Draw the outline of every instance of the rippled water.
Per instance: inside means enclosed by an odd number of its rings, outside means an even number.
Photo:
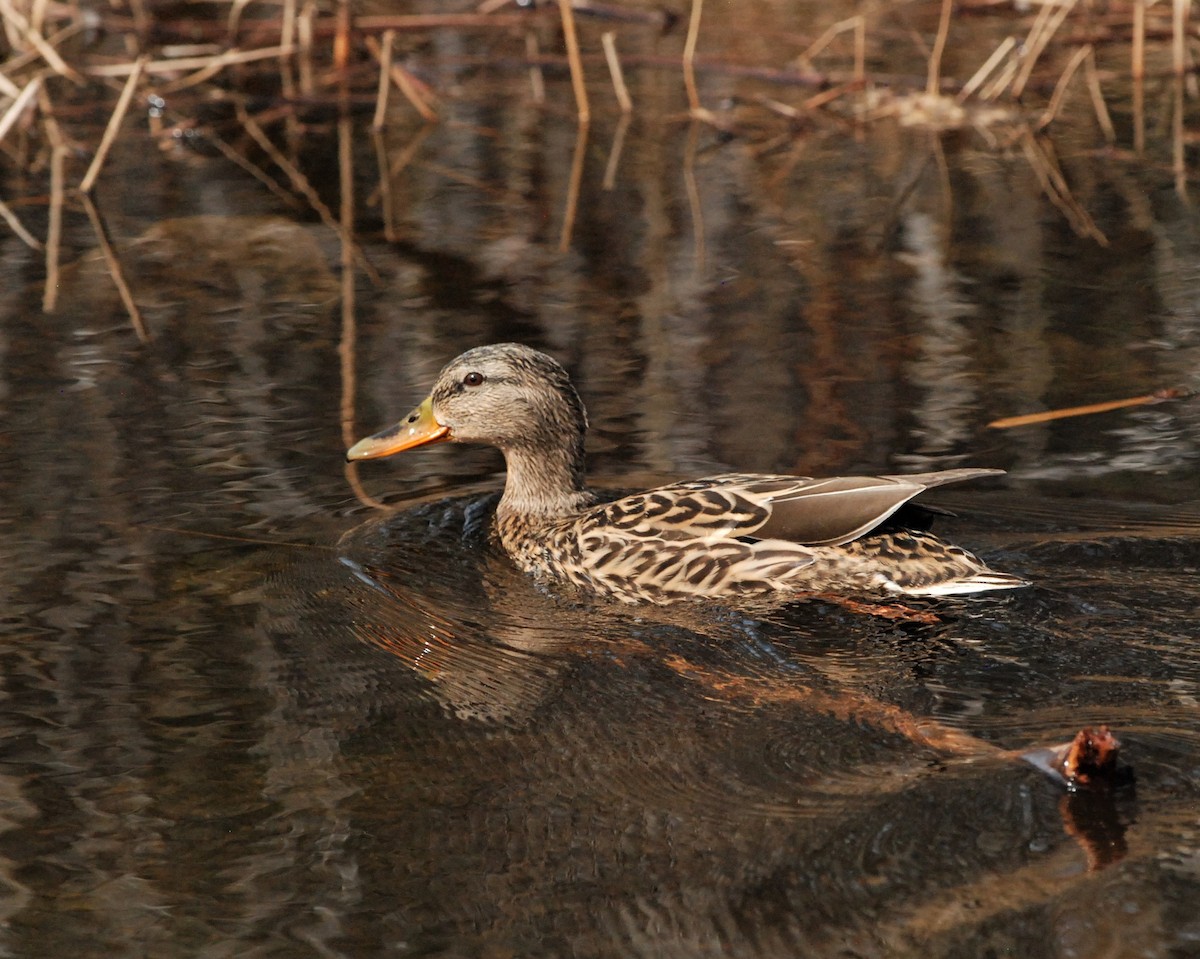
[[[440,38],[438,86],[464,85],[439,127],[419,132],[400,105],[382,146],[390,162],[417,146],[379,198],[371,149],[360,155],[361,244],[381,280],[359,277],[356,335],[340,324],[335,240],[216,159],[119,147],[106,202],[154,342],[137,345],[81,219],[66,226],[77,261],[64,278],[60,311],[40,315],[40,258],[9,237],[2,241],[0,625],[0,954],[99,956],[1185,956],[1200,952],[1200,585],[1200,407],[1190,399],[999,432],[985,426],[998,416],[1198,385],[1198,219],[1171,174],[1165,128],[1152,126],[1144,159],[1101,148],[1087,122],[1055,130],[1057,152],[1103,244],[1049,202],[1021,149],[994,150],[984,137],[881,123],[860,127],[741,128],[733,136],[680,122],[678,76],[650,68],[636,75],[632,123],[600,105],[585,139],[563,113],[566,79],[548,71],[548,107],[530,105],[524,69],[476,75],[477,40]],[[590,409],[589,461],[600,485],[625,488],[727,468],[819,474],[1004,466],[1006,477],[939,494],[941,532],[1034,584],[1013,594],[915,605],[897,618],[817,599],[764,614],[716,607],[636,608],[539,586],[514,571],[485,535],[502,463],[493,451],[440,446],[344,473],[344,444],[408,411],[459,350],[507,338],[532,343],[565,361]],[[1074,795],[1016,756],[1102,722],[1115,729],[1136,782]],[[706,101],[738,113],[751,94],[791,92],[716,73],[704,77]],[[575,221],[567,221],[571,159],[584,159]],[[1154,87],[1148,97],[1164,116],[1171,90]],[[1132,120],[1111,104],[1122,137]]]

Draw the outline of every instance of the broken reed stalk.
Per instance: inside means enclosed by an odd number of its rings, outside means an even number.
[[[45,248],[42,243],[27,230],[19,219],[7,204],[0,200],[0,216],[19,239],[32,249],[41,251]]]
[[[682,59],[685,86],[687,94],[690,112],[694,115],[699,115],[702,111],[695,78],[695,53],[702,13],[703,0],[692,0],[691,13]]]
[[[383,35],[383,41],[375,53],[380,66],[376,103],[372,124],[373,132],[378,133],[383,129],[385,124],[388,104],[388,95],[391,86],[390,73],[395,35],[395,30],[386,30]]]
[[[941,10],[938,31],[932,53],[929,58],[926,91],[927,95],[932,96],[937,95],[940,89],[940,68],[949,30],[953,0],[942,0]]]
[[[1003,41],[969,80],[962,87],[956,97],[957,102],[962,103],[970,97],[995,70],[1012,49],[1016,46],[1016,39],[1010,36]]]
[[[1052,38],[1076,4],[1077,0],[1067,0],[1059,7],[1045,6],[1036,19],[1025,45],[1025,55],[1019,72],[1011,90],[1011,95],[1015,98],[1020,98],[1039,58]]]
[[[1069,61],[1067,66],[1058,80],[1046,107],[1041,115],[1034,125],[1034,130],[1041,130],[1050,124],[1059,113],[1070,81],[1079,67],[1092,53],[1092,48],[1089,44],[1079,48]]]
[[[134,70],[130,73],[107,125],[92,161],[79,187],[80,192],[89,194],[93,188],[115,139],[141,77],[143,68],[148,58],[143,55],[137,58],[134,65]]]
[[[1098,122],[1105,136],[1107,142],[1110,146],[1116,143],[1116,131],[1107,107],[1100,84],[1095,55],[1093,49],[1089,54],[1085,62],[1085,76],[1094,111]]]
[[[590,112],[581,57],[579,49],[571,0],[558,0],[573,88],[576,101],[578,122],[586,125],[590,119]]]
[[[1136,81],[1141,81],[1145,76],[1145,62],[1144,58],[1145,42],[1145,8],[1147,0],[1133,0],[1133,16],[1131,62],[1131,77]]]
[[[4,138],[13,125],[19,120],[33,100],[38,95],[42,85],[42,78],[35,76],[20,92],[13,102],[0,119],[0,141]]]
[[[437,122],[439,117],[436,111],[430,106],[420,91],[417,82],[410,72],[398,64],[394,63],[391,57],[384,58],[382,49],[374,37],[365,36],[365,43],[374,58],[382,65],[386,59],[387,73],[391,80],[426,122]],[[394,36],[394,31],[388,31],[384,34]]]
[[[632,110],[632,102],[625,83],[621,66],[615,44],[615,32],[610,31],[602,34],[601,40],[606,60],[610,73],[615,95],[622,113],[629,114]]]
[[[105,224],[90,193],[80,193],[80,198],[93,228],[110,275],[126,310],[139,341],[144,345],[149,343],[150,339],[143,318],[131,292],[118,256],[112,243]]]
[[[6,24],[14,28],[21,38],[29,44],[54,72],[69,79],[78,86],[86,86],[86,79],[65,62],[55,48],[47,42],[38,29],[34,28],[26,17],[15,8],[9,0],[0,0],[0,12]]]
[[[1190,0],[1173,0],[1172,17],[1172,59],[1174,72],[1178,76],[1183,76],[1186,70],[1186,51],[1185,47],[1188,10],[1190,6]]]
[[[57,144],[52,148],[50,164],[50,195],[49,214],[45,247],[46,259],[46,278],[43,296],[43,312],[52,313],[56,307],[59,283],[58,279],[61,239],[62,217],[65,195],[64,170],[68,150],[63,144]]]

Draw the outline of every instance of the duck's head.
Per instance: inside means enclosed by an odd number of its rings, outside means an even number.
[[[505,451],[567,451],[571,456],[581,455],[583,435],[587,426],[585,409],[564,368],[550,356],[523,345],[506,343],[473,348],[444,366],[428,398],[396,425],[357,442],[346,454],[348,461],[383,457],[415,447],[443,441],[487,444]]]

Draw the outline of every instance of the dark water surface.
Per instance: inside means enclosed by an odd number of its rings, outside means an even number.
[[[581,141],[563,77],[548,72],[547,107],[531,104],[523,68],[479,78],[467,38],[438,37],[445,122],[421,132],[400,103],[383,145],[390,163],[417,145],[380,200],[370,140],[358,156],[362,246],[381,279],[358,278],[354,436],[386,425],[421,400],[441,365],[467,346],[513,338],[553,352],[572,370],[592,417],[589,453],[599,483],[627,487],[727,468],[817,474],[999,466],[1007,476],[935,498],[956,511],[938,528],[1034,586],[1022,592],[920,606],[937,617],[889,619],[816,600],[761,616],[719,608],[639,609],[545,589],[515,573],[485,537],[501,465],[494,451],[445,445],[358,469],[362,486],[391,509],[361,503],[345,476],[336,239],[222,160],[119,141],[105,204],[154,339],[136,342],[81,219],[67,222],[78,264],[65,275],[59,312],[40,314],[40,256],[1,238],[0,597],[0,954],[16,956],[1200,956],[1200,404],[1184,400],[1001,432],[985,428],[996,417],[1200,384],[1200,218],[1175,185],[1165,122],[1151,128],[1144,159],[1105,149],[1082,105],[1053,146],[1102,242],[1048,200],[1023,148],[993,149],[981,134],[879,123],[725,135],[677,119],[685,104],[677,73],[647,70],[631,78],[638,111],[623,125],[604,103]],[[1075,796],[1018,760],[961,758],[912,741],[884,718],[906,716],[1013,751],[1065,741],[1084,724],[1108,723],[1120,736],[1137,785]],[[796,94],[715,74],[705,78],[705,100]],[[584,162],[574,222],[566,216],[572,158]],[[318,149],[308,171],[331,195],[337,178]],[[1147,91],[1161,121],[1171,91]],[[1132,120],[1109,104],[1126,139]]]

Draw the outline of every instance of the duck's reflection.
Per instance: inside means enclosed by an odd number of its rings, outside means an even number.
[[[1001,764],[1028,757],[1028,750],[1007,750],[862,690],[839,687],[834,672],[823,675],[774,642],[785,635],[778,626],[693,606],[642,609],[575,596],[561,589],[546,590],[515,569],[489,539],[489,522],[495,496],[481,500],[447,500],[369,521],[346,534],[338,545],[341,617],[356,641],[405,665],[422,698],[434,700],[451,717],[518,728],[526,725],[581,660],[601,657],[617,671],[633,664],[662,671],[707,699],[736,711],[764,710],[773,715],[818,714],[844,723],[850,740],[866,726],[905,738],[919,748],[893,747],[851,765],[809,771],[814,803],[824,787],[840,791],[850,779],[874,796],[902,792],[930,772],[929,753],[954,764]],[[1063,805],[1064,828],[1083,849],[1092,868],[1100,868],[1121,858],[1125,816],[1095,816],[1095,796],[1086,816],[1069,814],[1079,803]],[[412,687],[388,689],[385,681],[374,682],[375,695],[411,701]],[[818,749],[806,761],[816,766],[829,755]],[[921,618],[914,629],[940,629]],[[785,634],[803,640],[803,629]]]

